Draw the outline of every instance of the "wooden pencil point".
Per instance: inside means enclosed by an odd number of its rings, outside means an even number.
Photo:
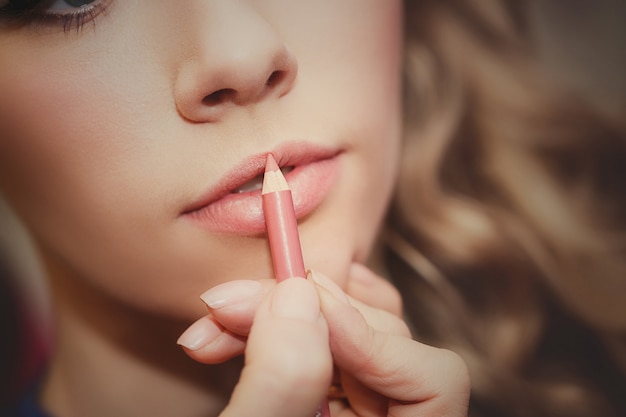
[[[268,153],[266,161],[265,172],[278,171],[280,169],[275,159],[271,153]]]
[[[275,160],[271,154],[268,154],[266,165],[266,169],[264,175],[262,191],[262,194],[281,191],[290,190],[287,182],[284,176]]]

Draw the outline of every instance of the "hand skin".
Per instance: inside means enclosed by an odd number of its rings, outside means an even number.
[[[248,415],[280,417],[311,417],[327,392],[334,366],[338,368],[348,401],[330,401],[332,417],[368,416],[446,416],[455,417],[466,416],[470,389],[469,375],[464,362],[453,352],[428,346],[412,340],[407,326],[399,317],[402,311],[399,293],[386,281],[360,265],[354,264],[351,269],[345,293],[331,279],[316,272],[311,273],[309,279],[290,279],[278,284],[273,280],[249,281],[234,281],[219,285],[202,295],[210,313],[192,325],[178,340],[190,357],[202,363],[218,363],[245,352],[246,359],[241,378],[220,417]]]

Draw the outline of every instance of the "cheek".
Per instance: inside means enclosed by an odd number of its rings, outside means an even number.
[[[87,189],[87,183],[102,176],[95,175],[96,171],[106,166],[113,167],[112,161],[120,152],[116,152],[115,145],[101,140],[107,131],[102,122],[107,111],[113,108],[112,98],[101,95],[91,85],[93,80],[86,71],[66,71],[63,62],[43,61],[48,64],[46,72],[41,70],[41,61],[37,65],[26,58],[18,71],[11,71],[4,68],[0,76],[0,88],[11,98],[0,103],[0,127],[3,133],[0,142],[0,155],[2,189],[27,222],[39,222],[64,208],[78,213],[84,203],[80,199],[90,194],[79,191]],[[98,103],[98,110],[94,111],[94,102]]]
[[[401,140],[401,115],[400,92],[396,85],[390,85],[389,89],[371,90],[367,101],[351,102],[350,111],[342,111],[344,127],[347,123],[348,150],[345,155],[345,167],[336,190],[324,211],[319,213],[322,221],[303,224],[302,229],[306,256],[311,260],[311,266],[339,279],[346,276],[351,261],[364,262],[368,257],[387,208],[396,179]],[[392,79],[398,75],[390,66],[389,71],[380,73]]]
[[[335,126],[341,126],[346,138],[348,150],[345,156],[345,167],[340,184],[325,210],[320,212],[318,218],[302,225],[302,238],[306,256],[312,268],[319,269],[336,278],[345,277],[351,261],[364,261],[368,256],[387,207],[395,181],[401,138],[401,19],[399,3],[389,2],[381,15],[380,2],[371,11],[371,15],[357,17],[355,21],[361,23],[346,27],[338,25],[334,27],[335,33],[325,32],[318,40],[326,47],[307,50],[319,52],[323,58],[317,61],[327,64],[313,68],[316,77],[335,89],[320,88],[309,92],[314,102],[323,103],[325,122],[320,128],[332,137]],[[348,40],[341,44],[337,39]]]
[[[42,36],[40,45],[27,36],[17,36],[0,45],[0,90],[5,95],[0,105],[0,187],[16,210],[34,231],[63,237],[67,230],[77,225],[89,231],[104,213],[113,218],[116,213],[131,212],[134,204],[147,205],[156,201],[152,186],[141,177],[155,171],[160,159],[154,156],[155,123],[151,120],[157,112],[152,103],[161,103],[149,87],[158,75],[134,67],[145,61],[138,51],[130,48],[114,51],[106,46],[120,42],[103,27],[96,33],[86,33],[77,38],[57,39],[53,36]]]
[[[13,71],[4,67],[0,76],[0,87],[9,99],[0,102],[0,127],[2,134],[0,141],[0,158],[2,189],[23,216],[32,218],[36,213],[26,214],[35,210],[34,202],[44,206],[54,207],[55,200],[62,200],[67,187],[62,186],[63,181],[56,181],[63,177],[71,177],[64,171],[73,170],[71,158],[83,152],[84,146],[80,146],[80,139],[74,130],[80,131],[80,119],[75,110],[81,103],[80,81],[76,81],[73,87],[66,89],[67,81],[48,72],[40,71],[38,66],[26,62],[22,65],[23,71]]]
[[[145,225],[154,214],[157,201],[163,200],[156,174],[153,181],[145,180],[150,174],[166,172],[150,145],[150,128],[141,130],[138,126],[152,126],[137,110],[144,103],[137,97],[144,97],[148,81],[124,79],[113,76],[115,68],[108,66],[106,57],[92,60],[74,61],[58,47],[54,56],[31,46],[19,49],[0,48],[0,89],[5,96],[0,102],[0,188],[44,251],[51,251],[84,275],[93,277],[106,285],[115,285],[110,276],[138,277],[138,271],[129,272],[137,262],[131,257],[146,258],[135,237],[148,234],[149,239],[156,240]],[[139,285],[138,280],[125,280],[125,286]],[[3,64],[8,62],[20,62],[13,67]],[[132,74],[129,68],[124,68],[122,74]],[[155,113],[143,106],[146,115]],[[156,222],[164,220],[152,218]]]
[[[355,98],[351,107],[355,109],[352,119],[355,131],[360,131],[355,137],[355,147],[363,150],[364,158],[358,161],[352,181],[355,187],[353,212],[362,214],[351,218],[360,220],[360,225],[353,220],[359,239],[355,255],[356,259],[362,261],[366,258],[389,201],[396,175],[401,137],[401,81],[402,37],[399,4],[391,5],[390,1],[386,17],[364,31],[361,40],[367,44],[362,55],[355,55],[357,65],[353,68],[351,82],[355,83],[350,94]]]

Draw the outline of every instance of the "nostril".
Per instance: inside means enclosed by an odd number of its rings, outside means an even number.
[[[226,88],[228,89],[221,89],[214,92],[204,97],[202,101],[205,105],[213,106],[221,104],[232,99],[236,93],[234,89]]]
[[[251,87],[238,89],[234,88],[226,88],[218,89],[207,95],[202,98],[202,105],[209,107],[220,107],[228,102],[239,104],[249,101],[251,102],[259,100],[267,94],[280,89],[280,84],[286,84],[285,80],[289,77],[289,71],[277,70],[272,72],[266,80],[264,84],[250,84]],[[255,85],[262,88],[250,88]]]
[[[266,86],[271,87],[273,87],[281,83],[281,81],[285,78],[286,74],[285,71],[275,71],[271,73],[266,82]]]

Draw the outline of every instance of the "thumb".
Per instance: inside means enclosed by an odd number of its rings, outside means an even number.
[[[240,380],[235,389],[227,406],[220,417],[228,417],[253,415],[257,417],[312,417],[326,393],[332,376],[332,358],[330,354],[327,325],[320,313],[320,303],[318,294],[313,283],[301,278],[292,278],[279,283],[261,303],[256,313],[248,339],[245,364]]]

